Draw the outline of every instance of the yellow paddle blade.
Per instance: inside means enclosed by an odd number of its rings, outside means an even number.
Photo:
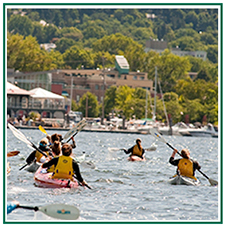
[[[39,126],[39,130],[45,134],[47,135],[47,133],[44,128],[40,125]]]

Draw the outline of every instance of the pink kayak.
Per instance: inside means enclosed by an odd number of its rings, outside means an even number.
[[[79,185],[77,181],[68,179],[53,179],[51,178],[52,174],[52,172],[48,173],[46,173],[46,170],[41,167],[39,167],[39,169],[35,172],[34,176],[35,184],[36,185],[40,187],[51,188],[78,188]]]
[[[132,155],[128,157],[128,161],[146,161],[145,157],[143,157],[143,159],[138,156],[134,155]]]

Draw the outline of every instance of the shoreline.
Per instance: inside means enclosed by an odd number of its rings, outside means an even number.
[[[103,129],[99,129],[83,128],[82,131],[85,132],[96,132],[113,133],[117,133],[134,134],[151,134],[146,131],[139,131],[123,129],[109,130]],[[45,127],[44,126],[45,130],[67,131],[71,129],[70,127],[62,128],[64,127]],[[38,126],[14,126],[18,129],[35,129],[39,130]]]

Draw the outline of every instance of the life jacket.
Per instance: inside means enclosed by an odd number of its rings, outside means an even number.
[[[53,165],[51,166],[47,169],[48,174],[50,172],[53,172],[55,169],[55,165]],[[58,157],[60,156],[56,156],[54,158]]]
[[[56,166],[52,175],[52,178],[59,178],[68,179],[72,179],[73,171],[73,159],[69,156],[65,156],[63,155],[58,157],[58,162]]]
[[[184,158],[180,160],[178,164],[178,170],[180,175],[192,178],[193,179],[197,180],[197,179],[194,175],[193,166],[193,162],[189,159]]]
[[[143,153],[142,149],[139,149],[138,145],[135,145],[133,148],[133,150],[132,155],[136,155],[140,157],[142,157],[142,153]]]
[[[36,160],[36,162],[40,162],[41,158],[45,155],[43,155],[38,151],[37,150],[35,154]],[[49,152],[45,151],[42,152],[47,153],[45,154],[49,155]]]

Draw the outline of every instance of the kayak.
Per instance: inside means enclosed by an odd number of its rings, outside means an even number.
[[[200,183],[200,181],[198,179],[196,180],[192,178],[187,177],[185,176],[175,175],[175,176],[170,178],[169,181],[170,184],[175,185],[194,185],[192,186],[199,185]]]
[[[128,157],[128,161],[146,161],[145,157],[143,157],[143,159],[138,156],[134,155],[132,155]]]
[[[39,187],[52,188],[78,188],[79,185],[77,181],[68,179],[52,179],[52,172],[48,173],[46,170],[41,167],[39,167],[39,168],[35,173],[34,175],[35,185]]]
[[[36,172],[38,168],[39,168],[42,163],[33,162],[33,163],[26,167],[25,170],[29,172]]]

